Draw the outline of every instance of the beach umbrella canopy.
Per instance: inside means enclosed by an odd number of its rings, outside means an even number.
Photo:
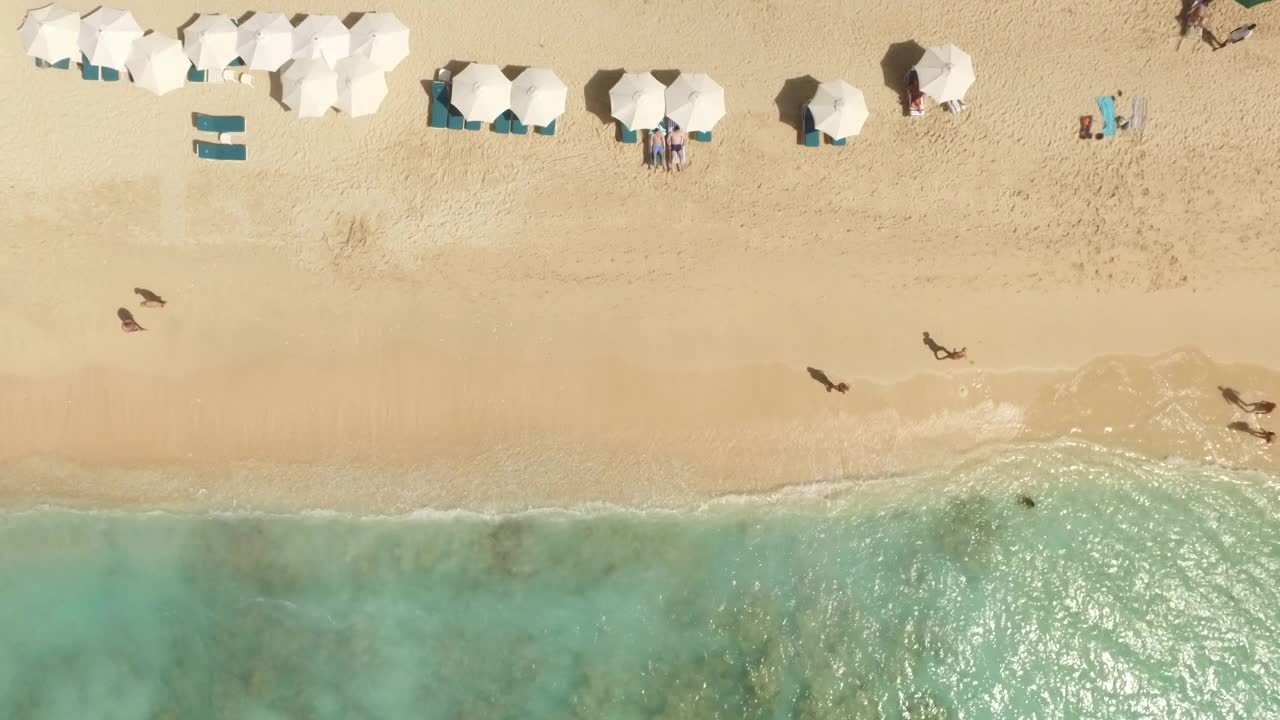
[[[283,103],[303,118],[323,116],[338,100],[338,75],[323,59],[298,59],[290,62],[281,74]]]
[[[385,71],[392,71],[409,53],[409,29],[391,12],[376,12],[363,15],[351,29],[351,54],[361,55],[369,59]]]
[[[350,55],[351,51],[351,38],[350,31],[336,16],[324,15],[309,15],[293,30],[293,59],[320,59],[325,61],[332,69],[338,61]]]
[[[813,117],[816,128],[834,139],[839,139],[858,134],[862,128],[869,114],[863,92],[842,80],[822,82],[808,106]]]
[[[970,56],[952,44],[936,48],[929,48],[922,59],[915,68],[921,91],[940,103],[955,100],[961,100],[975,79]]]
[[[80,49],[90,64],[120,70],[124,68],[134,42],[143,36],[144,32],[129,11],[101,7],[83,18],[80,26],[79,45]]]
[[[660,124],[665,116],[665,87],[650,73],[625,73],[610,91],[611,115],[630,129],[654,128]]]
[[[368,58],[358,55],[352,55],[338,62],[336,68],[338,88],[337,100],[334,106],[351,117],[358,117],[375,113],[388,92],[385,71]]]
[[[501,73],[496,65],[471,63],[453,78],[452,85],[451,103],[468,121],[493,122],[501,113],[510,108],[512,82]]]
[[[184,48],[193,65],[200,70],[220,70],[226,67],[239,56],[238,45],[239,30],[231,18],[223,15],[213,14],[202,14],[183,31]]]
[[[724,89],[706,74],[681,74],[666,91],[666,114],[676,124],[688,131],[710,131],[725,113]]]
[[[79,42],[81,20],[78,13],[51,4],[37,9],[28,11],[20,28],[20,34],[26,54],[51,64],[80,55]]]
[[[126,62],[126,66],[135,84],[158,95],[162,95],[184,86],[191,63],[178,40],[153,32],[135,41]]]
[[[279,70],[293,56],[293,27],[285,16],[277,13],[255,13],[239,27],[237,54],[250,69],[273,71]]]
[[[564,112],[567,96],[567,87],[552,70],[540,68],[527,68],[512,82],[510,94],[511,109],[523,124],[535,126],[547,126]]]

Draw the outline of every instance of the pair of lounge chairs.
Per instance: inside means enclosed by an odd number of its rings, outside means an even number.
[[[450,103],[451,72],[441,69],[438,74],[438,79],[431,82],[430,92],[429,127],[443,129],[480,131],[485,124],[479,121],[467,121],[459,110]],[[512,111],[506,110],[493,121],[493,130],[500,134],[512,134],[521,135],[528,134],[530,128],[521,122]],[[557,122],[553,120],[549,125],[536,128],[540,135],[555,135]]]
[[[229,67],[223,69],[219,72],[213,70],[207,71],[199,70],[193,66],[188,69],[187,80],[193,83],[238,83],[249,87],[253,87],[253,76],[247,72],[240,72],[232,68],[245,65],[241,59],[237,58]]]
[[[802,121],[801,142],[804,147],[819,147],[821,144],[822,132],[816,128],[816,124],[808,105],[806,104],[801,107]],[[847,138],[834,138],[828,136],[830,144],[834,146],[845,146],[847,143]]]
[[[196,129],[205,132],[216,133],[219,139],[217,143],[201,141],[196,142],[197,156],[202,159],[243,161],[247,159],[247,150],[244,144],[235,143],[234,134],[243,134],[247,128],[244,116],[217,116],[195,113],[194,122]]]

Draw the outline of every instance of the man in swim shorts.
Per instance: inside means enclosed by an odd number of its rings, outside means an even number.
[[[663,156],[665,145],[665,134],[663,129],[659,126],[652,130],[650,134],[650,142],[651,164],[654,167],[662,167],[664,163]]]
[[[670,159],[673,166],[677,171],[682,170],[682,166],[685,161],[685,155],[684,146],[687,139],[685,132],[681,129],[679,125],[673,125],[672,129],[667,138],[670,148]]]

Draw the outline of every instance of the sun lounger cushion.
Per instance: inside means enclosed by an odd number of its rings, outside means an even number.
[[[246,146],[242,144],[225,144],[205,142],[197,142],[197,154],[200,159],[245,161],[247,158]]]
[[[236,67],[245,66],[245,63],[242,58],[237,57],[229,63],[229,67]]]
[[[528,126],[521,123],[514,113],[511,116],[511,133],[520,135],[527,134],[528,130]]]
[[[432,81],[430,91],[429,127],[443,129],[448,127],[449,111],[448,99],[449,95],[448,84],[438,81]]]
[[[114,82],[120,79],[119,71],[113,68],[103,67],[101,69],[101,78],[103,81]]]
[[[554,120],[546,126],[542,126],[538,128],[538,132],[543,135],[548,136],[554,135],[556,131],[556,121]]]
[[[195,117],[195,125],[197,129],[204,132],[221,133],[245,133],[246,124],[244,116],[214,116],[197,113]]]
[[[802,144],[806,147],[819,147],[821,142],[821,133],[816,129],[813,117],[807,105],[802,107]]]
[[[622,143],[629,144],[634,144],[638,142],[638,135],[637,131],[631,129],[623,123],[619,122],[620,138]]]
[[[712,139],[712,131],[695,131],[690,133],[691,138],[695,141],[704,142],[710,142]]]
[[[510,117],[508,113],[510,111],[504,111],[494,120],[493,127],[494,132],[502,134],[508,134],[510,131]]]
[[[99,74],[100,70],[99,66],[93,65],[88,62],[87,56],[82,56],[81,71],[82,79],[95,81],[99,79]]]
[[[448,110],[448,121],[447,125],[449,129],[463,129],[465,122],[463,114],[450,104]]]
[[[193,66],[188,69],[187,78],[187,82],[201,83],[206,81],[206,72],[198,69]]]
[[[54,63],[47,63],[36,57],[35,62],[36,67],[62,69],[70,69],[70,57]]]
[[[847,138],[841,138],[837,139],[832,137],[830,140],[831,145],[836,146],[845,146],[847,143]]]

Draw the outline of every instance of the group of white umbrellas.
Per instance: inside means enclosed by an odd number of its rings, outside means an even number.
[[[624,73],[610,91],[611,114],[630,129],[655,128],[667,118],[688,132],[710,131],[726,112],[723,88],[706,74],[680,74],[670,87],[665,86],[650,73]]]
[[[543,68],[529,68],[524,70],[513,80],[508,79],[496,65],[471,63],[453,78],[450,102],[467,120],[490,123],[507,110],[511,110],[522,124],[545,127],[564,113],[568,88],[552,70]]]
[[[385,75],[409,55],[409,29],[393,13],[366,13],[349,29],[335,16],[309,15],[295,28],[283,14],[254,12],[242,25],[226,15],[203,14],[184,29],[182,42],[160,33],[143,31],[129,11],[103,7],[82,18],[78,13],[51,4],[28,13],[19,31],[27,54],[51,64],[83,55],[88,64],[128,71],[136,84],[160,96],[184,85],[191,66],[201,71],[220,72],[239,57],[250,70],[283,71],[284,103],[303,117],[320,116],[332,106],[354,117],[375,112],[387,92]]]

